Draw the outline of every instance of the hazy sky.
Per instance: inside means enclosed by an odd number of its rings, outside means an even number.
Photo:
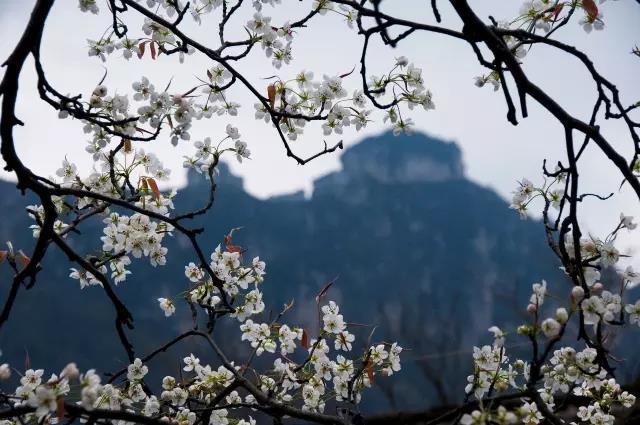
[[[473,84],[473,77],[484,72],[468,45],[460,41],[429,33],[420,33],[409,38],[395,50],[374,43],[369,60],[370,72],[379,73],[389,68],[397,56],[405,55],[422,68],[426,84],[433,93],[437,110],[412,114],[416,128],[458,143],[462,148],[469,177],[508,198],[517,180],[526,176],[539,182],[542,159],[547,158],[553,163],[564,158],[563,129],[529,98],[530,117],[515,127],[507,122],[503,95],[488,88],[478,89]],[[220,135],[228,122],[237,125],[254,158],[241,164],[231,163],[233,171],[243,176],[247,191],[261,198],[302,189],[310,194],[313,179],[340,168],[339,154],[322,157],[303,167],[288,159],[274,129],[253,119],[253,100],[244,88],[236,87],[229,96],[243,105],[239,117],[197,121],[191,140]],[[106,66],[95,58],[87,58],[86,38],[98,39],[111,22],[108,14],[93,15],[80,13],[76,0],[57,0],[47,24],[41,58],[49,80],[60,92],[89,95],[102,76]],[[575,21],[561,31],[561,39],[589,53],[600,71],[620,88],[625,105],[640,100],[640,59],[630,54],[631,48],[640,42],[640,7],[635,1],[622,0],[601,5],[607,29],[587,35]],[[55,112],[38,99],[30,62],[23,73],[18,115],[27,125],[16,130],[17,149],[28,166],[41,173],[52,174],[65,156],[86,171],[92,163],[84,151],[86,139],[78,122],[58,120]],[[358,64],[361,40],[338,16],[328,16],[314,21],[309,28],[299,32],[293,44],[294,62],[278,71],[283,78],[291,78],[301,69],[313,70],[317,77],[347,72]],[[548,48],[538,46],[525,59],[525,68],[532,80],[547,90],[569,111],[587,121],[595,98],[594,82],[578,63]],[[173,88],[186,91],[213,63],[194,55],[181,66],[175,57],[125,61],[115,56],[107,61],[109,72],[106,83],[112,91],[129,92],[131,83],[146,74],[158,88],[174,77]],[[639,216],[638,201],[624,190],[604,209],[594,202],[588,203],[583,213],[588,229],[600,234],[610,229],[620,212]],[[5,58],[22,32],[34,1],[3,0],[0,15],[0,57]],[[617,192],[621,177],[612,171],[595,148],[590,148],[583,160],[582,184],[585,190],[601,193]],[[173,172],[172,184],[183,185],[182,155],[194,152],[189,142],[174,149],[165,136],[147,147],[156,152]],[[387,10],[402,16],[435,24],[425,0],[387,0]],[[267,86],[262,78],[275,74],[261,49],[257,48],[238,68],[246,73],[257,86]],[[522,2],[514,0],[477,0],[472,2],[482,16],[492,15],[499,20],[514,17]],[[274,25],[301,16],[310,9],[311,1],[284,0],[274,15]],[[301,156],[322,148],[322,132],[308,125],[304,137],[291,144]],[[631,142],[623,127],[614,122],[603,125],[603,131],[613,144],[628,154],[632,151]],[[185,28],[199,40],[215,46],[217,35],[206,19],[200,28],[190,22]],[[343,137],[347,147],[368,134],[378,133],[385,128],[378,113],[378,122],[370,124],[364,132],[346,131]],[[446,1],[439,1],[444,26],[460,30],[461,25]],[[135,12],[129,12],[130,35],[140,35],[140,21]],[[249,14],[235,17],[236,34],[240,37]],[[360,81],[356,71],[344,84],[352,90]],[[326,137],[327,143],[335,143],[339,137]]]

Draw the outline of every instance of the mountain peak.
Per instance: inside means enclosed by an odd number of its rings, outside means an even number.
[[[359,143],[347,149],[341,157],[343,169],[320,178],[314,181],[314,191],[317,195],[325,190],[336,193],[344,189],[352,193],[354,184],[361,189],[366,186],[359,183],[374,182],[388,184],[455,181],[465,179],[461,151],[456,143],[444,140],[419,132],[408,135],[394,136],[390,131],[366,138]],[[222,162],[217,167],[216,181],[228,187],[242,190],[243,184],[242,178],[233,174],[226,163]],[[187,189],[191,191],[201,190],[209,185],[206,178],[193,170],[189,170]],[[292,194],[276,196],[273,198],[280,200],[301,201],[305,199],[303,192],[296,192]]]
[[[365,176],[384,183],[429,182],[435,181],[456,180],[464,178],[464,168],[462,162],[460,148],[454,143],[441,140],[422,133],[415,133],[411,135],[395,136],[389,131],[378,136],[368,138],[346,151],[342,158],[344,172],[354,176]]]
[[[342,186],[352,182],[367,180],[388,184],[395,183],[440,182],[465,179],[464,168],[460,148],[453,142],[444,141],[422,133],[415,133],[411,135],[394,136],[390,131],[376,136],[367,138],[355,146],[348,149],[341,158],[343,170],[324,177],[315,182],[315,191]]]

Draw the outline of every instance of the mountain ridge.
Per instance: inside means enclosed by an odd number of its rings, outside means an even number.
[[[318,179],[310,199],[281,196],[260,200],[243,191],[241,180],[221,164],[217,180],[216,203],[206,215],[193,220],[193,226],[207,229],[200,239],[205,250],[211,252],[230,228],[243,227],[233,240],[267,261],[267,276],[263,288],[267,305],[274,311],[293,298],[297,302],[289,321],[315,329],[315,294],[329,281],[338,278],[329,296],[339,302],[348,320],[372,326],[356,330],[362,342],[375,324],[377,338],[398,340],[408,348],[408,359],[432,352],[452,352],[488,340],[487,328],[496,322],[509,327],[520,319],[516,307],[526,301],[532,281],[561,279],[556,263],[545,246],[543,229],[538,221],[521,221],[498,194],[465,178],[461,151],[455,144],[420,134],[400,138],[384,133],[346,150],[342,157],[344,169]],[[112,370],[127,363],[121,348],[114,344],[113,311],[98,287],[79,290],[76,282],[68,278],[70,263],[59,252],[50,252],[42,265],[44,269],[34,289],[20,294],[10,322],[0,333],[0,345],[8,358],[20,364],[27,346],[33,364],[60,368],[72,357],[81,366]],[[177,320],[165,319],[154,300],[159,297],[173,296],[184,289],[183,265],[195,260],[184,237],[165,238],[169,253],[167,266],[156,268],[136,263],[133,276],[115,289],[135,314],[137,329],[132,333],[139,354],[150,351],[158,340],[168,340],[191,323],[190,313],[178,303]],[[407,373],[398,375],[393,391],[407,408],[433,404],[436,393],[426,384],[434,384],[430,367],[439,370],[451,385],[449,394],[438,394],[439,399],[461,395],[469,358],[459,358],[424,364],[412,359],[406,365]],[[18,210],[10,218],[0,222],[0,237],[27,251],[34,244],[28,229],[30,221],[18,206],[30,203],[16,192],[13,185],[0,183],[0,197],[3,207]],[[202,174],[190,173],[188,185],[177,193],[177,214],[202,207],[209,184]],[[85,255],[99,248],[102,223],[97,219],[83,226],[84,238],[70,237],[69,243]],[[247,348],[238,340],[228,340],[229,348],[241,352]],[[175,369],[177,350],[161,365]],[[385,405],[379,393],[371,406]],[[59,308],[67,309],[70,313],[60,318]],[[202,346],[188,346],[183,349],[203,350]],[[5,270],[0,270],[0,277],[9,278]],[[61,348],[50,353],[53,344]]]

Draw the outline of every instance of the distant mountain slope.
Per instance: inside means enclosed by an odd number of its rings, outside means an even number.
[[[414,407],[446,400],[460,394],[470,362],[468,353],[459,351],[481,341],[488,342],[487,328],[492,324],[515,325],[533,281],[561,279],[555,262],[545,244],[541,223],[521,220],[496,193],[466,179],[459,147],[422,134],[397,138],[387,133],[364,141],[343,154],[344,170],[319,179],[309,201],[300,196],[284,196],[262,201],[245,194],[240,181],[222,165],[215,205],[208,215],[194,222],[208,228],[202,239],[205,248],[212,250],[230,228],[242,226],[236,242],[267,261],[266,300],[274,311],[293,298],[297,305],[289,320],[314,326],[314,295],[329,280],[339,277],[329,296],[339,301],[349,320],[366,325],[378,325],[374,339],[398,339],[406,348],[406,372],[395,377],[385,392],[391,404]],[[33,364],[60,367],[73,358],[83,367],[94,366],[111,371],[127,363],[121,348],[114,344],[113,311],[99,288],[80,290],[76,282],[67,278],[71,266],[63,255],[51,250],[35,288],[20,294],[10,323],[0,334],[0,346],[9,360],[21,363],[26,348]],[[155,269],[145,265],[136,267],[133,278],[116,288],[137,316],[134,336],[140,355],[152,348],[151,342],[170,337],[190,323],[189,313],[179,304],[179,321],[165,320],[154,299],[179,293],[186,285],[182,266],[194,259],[184,239],[177,236],[168,242],[169,254],[167,266]],[[0,183],[0,202],[5,215],[0,222],[0,240],[10,240],[28,252],[33,243],[23,209],[27,203],[10,183]],[[203,205],[208,184],[201,175],[189,175],[189,185],[179,192],[176,204],[181,212]],[[82,238],[74,237],[71,241],[80,252],[90,252],[100,246],[101,224],[97,220],[84,226]],[[158,363],[175,370],[181,350],[175,350]],[[225,344],[230,350],[243,349],[238,338]],[[9,274],[1,268],[2,291],[6,291]],[[365,340],[372,327],[357,328],[358,336]],[[444,388],[438,377],[457,383]],[[183,349],[202,350],[196,346]]]

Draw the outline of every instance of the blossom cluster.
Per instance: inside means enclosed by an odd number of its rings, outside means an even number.
[[[338,401],[347,400],[358,402],[363,389],[370,386],[376,372],[388,376],[401,370],[400,359],[401,347],[396,344],[379,344],[369,347],[359,359],[362,367],[358,372],[353,359],[347,359],[343,353],[352,352],[355,336],[350,332],[337,304],[333,300],[320,307],[322,325],[318,338],[310,340],[307,331],[301,327],[293,327],[277,321],[265,322],[254,319],[264,312],[265,306],[260,286],[264,279],[266,265],[257,257],[244,266],[241,250],[236,245],[230,245],[229,235],[224,250],[220,244],[212,253],[209,267],[214,277],[210,276],[208,271],[192,262],[185,267],[185,275],[190,282],[190,288],[185,294],[186,301],[198,305],[205,310],[222,308],[222,300],[228,297],[238,301],[229,315],[240,321],[241,340],[249,343],[256,357],[266,353],[281,354],[274,359],[272,370],[258,376],[259,387],[279,401],[286,402],[297,399],[303,399],[302,410],[323,411],[326,402],[333,394]],[[158,302],[167,317],[175,312],[175,302],[162,297]],[[289,357],[297,351],[307,352],[305,360],[296,361]],[[200,361],[191,356],[186,362],[194,368]],[[332,356],[331,341],[335,351]],[[332,392],[327,391],[328,386],[332,388]]]
[[[474,373],[468,377],[467,394],[482,400],[493,395],[511,390],[517,395],[522,394],[522,405],[511,410],[501,406],[497,408],[481,408],[461,417],[461,424],[514,423],[541,423],[544,418],[540,404],[544,403],[545,411],[556,412],[555,398],[569,393],[586,398],[588,403],[580,407],[576,417],[583,423],[598,424],[613,424],[616,419],[612,411],[618,406],[629,408],[635,404],[635,396],[622,389],[604,365],[596,348],[588,346],[580,351],[570,346],[561,347],[540,358],[532,360],[540,365],[533,365],[520,359],[511,362],[506,354],[505,341],[507,333],[495,326],[489,329],[494,335],[494,344],[473,348]],[[586,283],[586,290],[576,285],[568,292],[568,305],[555,308],[555,314],[545,317],[546,300],[549,296],[549,286],[545,280],[533,284],[527,311],[531,316],[531,323],[522,324],[517,329],[517,334],[525,336],[536,345],[541,337],[546,339],[546,347],[552,347],[560,340],[574,313],[579,312],[583,324],[598,327],[594,332],[594,339],[604,325],[619,326],[624,322],[623,310],[629,313],[629,323],[638,323],[640,300],[623,308],[622,293],[627,286],[635,285],[637,276],[630,267],[618,272],[623,285],[619,294],[606,290],[600,280],[600,267],[615,267],[618,259],[611,261],[611,257],[602,253],[603,243],[591,237],[583,242],[580,248],[584,258],[598,262]],[[524,180],[515,194],[517,199],[529,199],[537,193],[545,197],[545,192]],[[606,240],[612,247],[616,232],[624,228],[631,230],[636,227],[632,217],[621,215],[618,226]],[[536,398],[531,395],[533,389],[537,394]],[[538,370],[533,374],[532,366]]]
[[[567,172],[557,167],[553,173],[553,178],[545,179],[541,186],[535,186],[529,179],[524,178],[519,182],[517,187],[513,194],[510,208],[516,210],[523,219],[527,217],[528,207],[536,198],[542,198],[547,203],[555,209],[559,210],[565,199],[565,193],[564,184],[566,181]]]
[[[320,120],[324,135],[342,134],[344,127],[352,126],[358,131],[370,122],[369,100],[388,94],[392,100],[384,120],[392,123],[395,132],[410,132],[413,119],[403,116],[400,106],[404,104],[410,109],[421,105],[426,111],[435,108],[431,92],[425,88],[422,70],[401,56],[389,72],[381,76],[370,75],[364,90],[346,90],[342,81],[354,71],[339,75],[324,75],[322,80],[313,80],[313,73],[303,70],[290,80],[278,77],[269,87],[267,98],[257,96],[255,116],[277,126],[281,136],[295,141],[302,133],[308,122]],[[225,90],[236,82],[237,72],[227,65],[226,60],[238,60],[242,55],[231,55],[207,71],[207,78],[199,79],[201,84],[182,94],[169,95],[166,91],[158,92],[146,78],[134,83],[134,101],[148,100],[148,104],[138,108],[138,117],[127,112],[128,100],[127,95],[107,96],[106,86],[96,90],[87,105],[87,111],[97,114],[102,118],[110,117],[112,132],[106,131],[102,125],[88,125],[86,131],[95,133],[88,150],[97,155],[109,142],[114,134],[134,136],[140,125],[148,122],[152,129],[158,129],[165,120],[171,127],[171,140],[174,145],[181,140],[189,140],[193,119],[209,118],[214,114],[238,115],[239,104],[229,99]],[[129,59],[136,53],[140,57],[150,50],[154,59],[162,54],[179,51],[182,62],[185,51],[190,54],[196,52],[191,44],[183,46],[171,30],[146,17],[142,30],[146,37],[130,39],[128,35],[120,36],[113,30],[109,30],[98,40],[89,40],[89,55],[106,60],[106,56],[122,49],[124,58]],[[284,23],[278,26],[272,25],[272,17],[265,15],[262,7],[265,3],[275,6],[279,1],[253,1],[256,12],[246,25],[249,37],[237,45],[247,45],[247,54],[254,44],[260,45],[276,70],[292,61],[292,41],[297,30],[305,27],[303,23]],[[153,7],[158,15],[172,19],[186,7],[196,22],[200,23],[203,16],[222,6],[222,1],[203,0],[186,3],[148,0],[147,7]],[[326,0],[314,2],[307,19],[330,12],[344,16],[351,27],[355,19],[355,10],[349,5],[338,5]],[[96,2],[80,1],[80,10],[88,12],[98,13]],[[200,87],[206,96],[202,102],[192,93]],[[61,116],[66,117],[70,113],[62,101]]]
[[[79,280],[81,287],[101,285],[107,272],[116,284],[127,279],[132,258],[147,258],[152,266],[165,265],[167,252],[162,239],[174,230],[170,217],[175,193],[161,193],[156,184],[171,174],[153,153],[131,145],[158,138],[164,125],[170,128],[169,140],[174,147],[191,139],[191,130],[196,120],[238,115],[240,104],[231,100],[228,89],[239,80],[256,96],[255,118],[273,124],[283,139],[296,140],[310,121],[317,121],[325,135],[341,135],[348,126],[360,131],[370,120],[371,106],[383,109],[396,134],[410,131],[413,122],[400,107],[434,109],[433,95],[426,87],[422,70],[402,55],[383,75],[364,75],[364,88],[352,90],[345,86],[350,73],[325,75],[316,80],[312,71],[303,70],[290,79],[273,76],[264,97],[230,65],[258,44],[277,71],[292,63],[294,37],[314,15],[340,14],[352,28],[356,14],[352,7],[325,0],[314,0],[308,16],[301,21],[276,24],[263,6],[276,7],[282,0],[253,0],[254,14],[246,24],[249,39],[227,43],[220,29],[220,49],[206,51],[176,33],[175,26],[149,18],[152,14],[181,21],[185,11],[199,24],[204,16],[222,7],[224,14],[229,13],[223,0],[166,1],[145,0],[150,15],[144,18],[139,38],[129,38],[114,9],[106,32],[98,40],[88,40],[88,54],[103,60],[118,51],[126,60],[147,55],[154,59],[177,52],[180,61],[198,49],[215,62],[194,87],[184,91],[159,90],[146,76],[131,84],[132,94],[119,94],[100,82],[85,101],[52,93],[58,98],[59,118],[80,118],[90,139],[86,149],[97,165],[88,177],[81,176],[76,165],[65,158],[49,185],[78,192],[74,200],[61,196],[51,198],[58,214],[53,231],[65,238],[74,224],[64,217],[104,213],[101,254],[89,258],[91,267],[71,270],[70,277]],[[177,313],[175,298],[183,298],[192,308],[200,307],[208,317],[228,315],[237,321],[240,341],[246,341],[252,351],[251,360],[241,366],[223,361],[221,366],[204,365],[193,353],[183,359],[185,376],[164,376],[160,397],[153,395],[144,381],[150,369],[137,358],[126,369],[126,381],[104,384],[93,369],[81,374],[73,362],[45,382],[43,370],[26,369],[10,399],[16,407],[32,407],[26,418],[53,423],[65,403],[76,403],[84,409],[123,410],[181,425],[195,425],[198,416],[189,403],[207,405],[220,397],[209,418],[209,425],[254,424],[255,419],[230,417],[236,408],[257,406],[256,395],[312,412],[323,412],[329,400],[358,403],[365,388],[370,387],[377,375],[391,375],[401,370],[401,347],[396,343],[375,343],[359,351],[353,330],[334,301],[323,304],[318,295],[318,327],[314,339],[304,327],[289,325],[282,320],[290,305],[275,319],[266,319],[262,289],[266,265],[258,256],[247,262],[241,247],[231,244],[231,233],[206,259],[202,256],[185,266],[188,289],[176,297],[157,299],[166,318]],[[622,270],[619,264],[624,255],[616,248],[616,237],[622,229],[634,230],[634,218],[621,214],[617,227],[604,240],[591,235],[575,241],[569,231],[560,243],[566,260],[580,265],[564,269],[575,280],[566,304],[547,313],[549,290],[546,280],[533,284],[527,308],[531,320],[516,329],[536,347],[543,341],[549,349],[529,362],[507,356],[506,333],[495,325],[489,329],[494,335],[494,344],[473,348],[473,372],[467,377],[466,395],[480,400],[479,409],[460,417],[461,424],[508,423],[540,423],[548,412],[556,409],[555,396],[571,393],[588,399],[588,404],[579,408],[577,418],[593,424],[612,423],[615,406],[631,407],[636,400],[610,376],[597,348],[555,347],[575,316],[599,335],[605,326],[621,326],[626,321],[640,325],[640,300],[628,305],[624,301],[625,290],[640,283],[640,275],[629,266]],[[527,0],[514,21],[496,23],[496,30],[517,60],[523,60],[529,47],[509,32],[515,30],[554,32],[577,8],[585,13],[581,23],[586,31],[603,28],[602,14],[592,0],[571,3],[548,0]],[[230,151],[240,163],[251,155],[237,128],[228,124],[223,138],[194,141],[195,155],[185,157],[184,166],[212,176],[221,155]],[[539,188],[524,178],[515,192],[511,205],[524,219],[531,203],[538,198],[561,215],[568,198],[564,191],[568,170],[557,168]],[[495,394],[514,390],[522,401],[513,409],[481,403]],[[45,207],[34,204],[27,209],[36,223],[32,227],[34,236],[40,235]],[[605,288],[600,273],[609,267],[621,280],[621,289]],[[506,84],[499,71],[475,78],[476,86]],[[135,207],[131,215],[113,210],[104,197],[121,200]],[[272,355],[274,361],[265,371],[253,370],[252,358]],[[95,0],[79,0],[80,11],[98,14],[100,9]],[[247,46],[244,54],[225,54],[229,45]],[[1,364],[0,379],[8,379],[12,372],[7,364]],[[71,383],[77,383],[80,392],[71,392]],[[254,377],[245,379],[245,372],[251,369]]]
[[[498,28],[504,30],[522,30],[533,33],[541,31],[547,35],[563,26],[579,9],[582,13],[581,18],[577,21],[582,27],[586,33],[590,33],[594,30],[601,31],[605,25],[602,12],[594,0],[574,1],[539,0],[525,0],[521,5],[517,16],[509,21],[503,21],[497,22]],[[524,59],[530,47],[515,37],[507,34],[502,36],[504,42],[517,59]],[[488,84],[496,91],[501,87],[500,73],[493,71],[488,74],[474,77],[476,87],[482,87]],[[605,3],[601,0],[600,3]]]
[[[100,273],[106,273],[108,265],[115,284],[124,281],[130,272],[127,268],[131,263],[130,255],[136,258],[147,257],[152,266],[164,265],[166,261],[167,248],[162,245],[164,236],[171,233],[173,227],[165,221],[150,218],[146,213],[136,213],[128,215],[108,210],[107,205],[89,195],[76,197],[74,201],[64,197],[54,197],[54,204],[58,213],[61,217],[104,210],[107,214],[103,221],[104,225],[101,252],[95,265]],[[155,178],[162,179],[168,175],[169,171],[165,169],[155,155],[139,149],[134,152],[125,150],[109,159],[104,158],[101,162],[101,171],[95,171],[84,180],[77,173],[77,166],[66,159],[55,174],[61,178],[60,187],[115,197],[122,195],[120,186],[131,185],[131,179],[139,181],[131,204],[146,211],[168,217],[173,205],[174,192],[162,193],[158,190]],[[92,285],[101,285],[100,280],[90,270],[78,270],[73,268],[70,276],[80,281],[81,288]],[[29,214],[37,221],[32,226],[34,237],[38,236],[44,217],[44,209],[40,204],[28,207]],[[66,237],[69,225],[59,218],[54,225],[54,231]]]
[[[369,121],[368,117],[370,110],[366,109],[367,103],[361,91],[355,90],[350,98],[343,84],[344,76],[332,76],[324,75],[321,81],[315,81],[313,72],[303,70],[289,80],[279,80],[272,84],[271,104],[266,104],[259,102],[254,104],[255,110],[255,118],[269,123],[271,116],[270,109],[284,116],[278,123],[281,131],[291,140],[295,140],[303,133],[303,129],[308,123],[307,117],[319,116],[324,118],[322,125],[323,133],[328,136],[333,133],[342,134],[344,127],[355,126],[356,130],[363,128]]]
[[[181,425],[194,425],[197,415],[186,406],[189,398],[205,403],[234,381],[234,373],[223,366],[213,370],[210,365],[201,365],[199,360],[192,355],[185,359],[184,371],[195,373],[194,379],[176,378],[172,376],[165,376],[162,381],[162,392],[159,398],[149,393],[144,380],[150,369],[137,357],[126,369],[126,380],[120,383],[103,383],[101,377],[92,369],[81,374],[74,362],[70,363],[57,375],[53,373],[47,381],[43,380],[44,369],[27,369],[20,379],[20,384],[14,392],[14,407],[32,407],[34,412],[23,415],[24,420],[29,421],[34,418],[43,423],[55,423],[58,414],[64,414],[65,403],[74,403],[88,412],[96,409],[118,411],[125,410],[130,413],[146,416]],[[212,425],[226,425],[230,423],[227,418],[228,410],[222,408],[214,412],[209,422]],[[236,390],[225,397],[226,404],[232,405],[243,401]],[[0,379],[7,380],[10,376],[10,368],[4,363],[0,368]],[[241,418],[236,419],[236,424],[255,425],[255,420],[249,416],[245,419]],[[252,395],[247,395],[245,401],[249,404],[256,402]],[[75,387],[79,390],[76,395]]]
[[[103,244],[102,249],[105,254],[114,257],[109,261],[112,272],[111,276],[116,283],[125,280],[130,271],[126,270],[126,266],[132,263],[128,255],[135,258],[148,257],[150,263],[153,267],[166,264],[167,248],[162,246],[163,237],[172,227],[166,223],[152,220],[147,216],[139,213],[128,216],[113,212],[103,221],[106,225],[103,231],[105,235],[101,237]],[[146,202],[153,202],[151,199]]]
[[[569,231],[565,236],[563,241],[565,253],[571,261],[575,261],[578,254],[580,256],[582,269],[580,274],[585,286],[574,286],[571,290],[571,300],[583,312],[585,324],[598,325],[601,321],[607,324],[621,324],[624,312],[628,313],[630,324],[638,323],[638,303],[623,305],[622,294],[625,289],[634,289],[640,282],[640,273],[634,270],[633,265],[620,266],[620,261],[626,257],[616,246],[617,235],[623,230],[630,232],[636,229],[637,225],[633,217],[621,213],[616,226],[605,238],[599,238],[591,234],[581,238],[578,244],[573,240],[573,234]],[[553,186],[559,183],[564,183],[566,177],[564,172],[556,170],[556,177],[550,182],[546,182],[539,188],[526,178],[520,181],[514,193],[511,207],[519,212],[521,217],[525,218],[528,207],[535,198],[542,198],[546,204],[554,206],[559,209],[564,196],[564,191]],[[619,293],[606,289],[603,284],[601,271],[607,269],[615,271],[621,283]],[[529,309],[534,310],[543,303],[546,292],[546,281],[534,286]],[[557,324],[553,328],[558,329]]]
[[[208,265],[208,270],[203,267],[192,262],[185,266],[185,276],[189,279],[191,286],[185,296],[188,301],[204,308],[216,308],[224,298],[231,296],[240,301],[235,305],[231,315],[242,322],[253,315],[263,312],[265,307],[259,287],[264,280],[265,270],[265,263],[257,257],[253,258],[250,264],[244,265],[241,261],[241,253],[237,251],[223,250],[219,244],[210,257],[211,261]]]
[[[108,205],[90,194],[95,194],[118,198],[124,193],[124,188],[128,186],[132,188],[132,196],[129,200],[134,206],[158,215],[168,217],[173,205],[174,191],[167,193],[160,193],[155,179],[165,179],[169,172],[162,165],[156,156],[141,149],[135,151],[125,149],[109,158],[102,156],[99,170],[95,170],[86,178],[82,178],[78,173],[76,165],[65,159],[55,175],[60,178],[59,187],[81,192],[74,198],[61,196],[53,197],[52,200],[59,217],[54,224],[53,230],[64,238],[68,235],[71,226],[62,219],[88,214],[105,211],[101,252],[94,266],[101,273],[107,273],[107,264],[111,271],[111,276],[116,283],[124,281],[130,272],[126,267],[131,264],[130,254],[135,258],[148,257],[152,266],[164,265],[166,261],[167,248],[162,246],[164,236],[171,233],[173,227],[165,221],[150,218],[146,213],[136,213],[127,215],[109,210]],[[34,237],[39,236],[44,219],[44,209],[42,205],[32,205],[27,208],[30,215],[37,223],[31,226]],[[89,285],[101,285],[100,281],[91,271],[72,269],[71,277],[79,280],[82,288]],[[137,181],[137,188],[132,185],[131,180]],[[83,192],[88,192],[87,196],[83,196]]]
[[[351,360],[345,356],[353,349],[355,336],[348,331],[348,325],[335,302],[331,301],[319,307],[322,325],[317,338],[309,340],[307,330],[278,322],[286,310],[270,323],[257,320],[265,307],[260,289],[265,273],[265,263],[256,257],[244,265],[241,249],[231,243],[231,235],[225,237],[225,250],[219,245],[211,255],[211,261],[205,269],[192,262],[184,268],[190,287],[184,294],[185,300],[206,310],[219,307],[224,297],[238,302],[228,313],[239,321],[241,340],[248,341],[257,356],[278,351],[271,367],[260,373],[256,370],[255,385],[261,392],[279,403],[295,404],[300,399],[300,410],[322,412],[328,400],[359,402],[364,388],[370,387],[377,374],[388,376],[401,370],[400,357],[402,349],[398,344],[380,343],[366,348],[361,356]],[[207,404],[224,392],[222,403],[212,413],[209,423],[215,425],[234,423],[255,424],[255,419],[230,418],[231,412],[239,407],[257,404],[255,393],[250,392],[242,397],[237,390],[230,390],[250,363],[242,368],[224,363],[217,368],[203,364],[199,357],[192,354],[184,358],[183,370],[188,376],[165,376],[162,381],[162,393],[158,396],[151,393],[144,380],[150,369],[138,358],[126,368],[126,378],[123,382],[103,384],[101,378],[92,369],[81,375],[73,363],[46,382],[42,382],[43,370],[26,370],[15,393],[15,406],[28,406],[35,409],[25,417],[33,415],[40,421],[53,420],[64,404],[74,402],[89,412],[94,409],[121,410],[184,425],[194,425],[198,414],[188,408],[195,402]],[[108,218],[114,226],[138,226],[134,219],[121,221],[123,217],[113,212]],[[176,307],[172,299],[160,298],[159,305],[167,317],[174,314]],[[7,380],[12,372],[7,364],[0,366],[0,378]],[[76,381],[80,389],[78,396],[70,392],[70,384]],[[123,248],[127,241],[118,240]],[[124,231],[126,237],[131,237],[130,232]],[[84,280],[92,279],[85,274]]]
[[[203,141],[197,141],[193,144],[196,149],[195,155],[191,156],[184,156],[183,167],[194,169],[199,173],[203,173],[208,175],[209,171],[214,170],[218,162],[220,157],[224,152],[229,151],[234,153],[238,162],[242,163],[243,159],[249,159],[251,154],[245,142],[239,140],[240,136],[238,129],[228,124],[226,128],[226,136],[215,145],[213,145],[210,137],[205,138]],[[223,144],[228,141],[234,141],[232,147],[223,147]]]
[[[520,9],[519,16],[511,23],[533,30],[540,30],[547,33],[559,25],[568,14],[575,8],[582,9],[583,15],[578,22],[583,28],[585,32],[590,33],[593,29],[601,31],[604,27],[603,15],[593,0],[588,0],[578,3],[574,3],[566,1],[538,0],[525,0]]]

